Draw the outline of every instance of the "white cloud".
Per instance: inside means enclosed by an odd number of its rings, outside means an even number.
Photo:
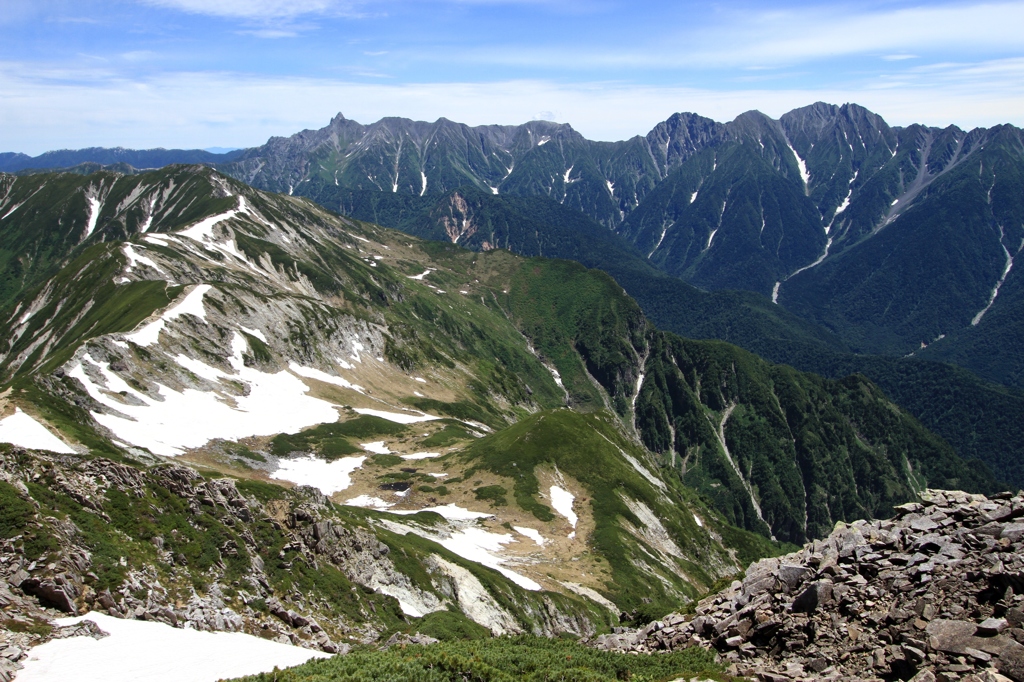
[[[888,54],[900,59],[911,57],[910,51],[939,51],[947,53],[965,49],[992,51],[1005,49],[1018,54],[1021,49],[1020,26],[1024,25],[1024,1],[936,5],[860,12],[847,5],[826,5],[822,7],[731,16],[728,24],[703,29],[691,57],[703,64],[732,65],[748,63],[793,63],[853,55]],[[727,43],[721,42],[727,33],[730,39]]]
[[[94,146],[165,147],[254,146],[274,135],[289,135],[302,129],[323,127],[337,111],[366,124],[390,115],[431,121],[443,117],[473,125],[496,123],[513,124],[531,120],[540,113],[553,113],[591,139],[618,140],[644,133],[676,111],[692,111],[724,122],[747,110],[758,109],[776,118],[791,109],[820,100],[834,103],[857,102],[877,112],[893,125],[905,125],[916,122],[939,126],[954,124],[967,128],[1005,123],[1024,124],[1024,58],[971,64],[950,64],[929,69],[920,67],[891,80],[900,87],[880,87],[884,81],[854,88],[718,90],[596,82],[567,85],[543,80],[514,80],[485,83],[380,84],[293,77],[255,77],[234,73],[171,73],[143,80],[127,79],[105,70],[76,71],[0,62],[0,90],[6,94],[0,113],[0,151],[20,151],[33,154],[52,149]]]
[[[423,52],[414,56],[425,61],[481,63],[512,67],[549,68],[553,65],[570,70],[617,69],[673,70],[755,68],[798,65],[857,56],[873,56],[895,61],[915,58],[920,53],[950,54],[966,50],[976,54],[1020,54],[1022,49],[1020,26],[1024,26],[1024,1],[945,5],[863,11],[848,5],[829,4],[785,10],[758,12],[723,9],[709,21],[703,18],[675,29],[675,23],[654,27],[644,41],[623,41],[617,44],[592,44],[586,35],[570,36],[556,44],[533,45],[506,41],[472,44],[462,49]]]
[[[142,0],[145,4],[177,10],[195,14],[244,19],[287,19],[308,14],[322,14],[336,12],[346,13],[351,10],[353,3],[340,0]]]

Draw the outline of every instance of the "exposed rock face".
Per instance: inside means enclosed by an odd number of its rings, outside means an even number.
[[[674,614],[638,630],[600,636],[595,643],[602,648],[646,652],[700,646],[716,648],[733,666],[731,672],[773,682],[792,679],[881,680],[1024,680],[1024,494],[987,497],[959,492],[929,490],[922,494],[922,503],[902,504],[895,519],[838,524],[826,539],[812,542],[794,554],[760,561],[748,567],[744,579],[699,603],[692,615]]]

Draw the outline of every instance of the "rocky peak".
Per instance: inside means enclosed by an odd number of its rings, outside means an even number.
[[[638,630],[599,637],[596,643],[603,648],[645,652],[700,646],[717,650],[731,665],[731,673],[773,682],[818,679],[851,680],[913,679],[920,682],[938,680],[1024,680],[1024,493],[983,496],[954,491],[926,490],[918,502],[903,504],[893,519],[838,524],[827,538],[810,543],[791,555],[758,561],[728,588],[701,601],[689,615],[674,614]]]

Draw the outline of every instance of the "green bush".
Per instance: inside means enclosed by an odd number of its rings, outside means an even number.
[[[438,639],[442,641],[469,640],[478,640],[490,637],[490,630],[472,621],[462,614],[451,611],[437,611],[428,614],[413,629],[418,632]]]
[[[494,506],[505,506],[508,502],[505,496],[509,490],[499,485],[492,485],[476,488],[474,492],[477,500],[486,501],[491,501]]]
[[[294,668],[242,678],[248,682],[415,682],[613,682],[620,680],[639,682],[695,677],[720,677],[723,668],[714,662],[714,654],[698,647],[676,652],[651,655],[635,655],[598,651],[569,640],[549,639],[532,636],[520,636],[464,641],[449,641],[427,646],[394,647],[384,652],[368,648],[356,649],[348,655],[313,661]]]

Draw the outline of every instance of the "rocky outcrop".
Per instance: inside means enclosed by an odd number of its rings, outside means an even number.
[[[987,497],[959,492],[929,490],[921,494],[921,502],[901,505],[894,519],[840,523],[827,538],[812,542],[796,553],[755,563],[727,589],[700,602],[692,614],[674,614],[640,629],[601,636],[594,642],[601,648],[645,652],[700,646],[716,649],[731,666],[732,673],[772,682],[807,679],[864,680],[1024,680],[1024,494]]]

